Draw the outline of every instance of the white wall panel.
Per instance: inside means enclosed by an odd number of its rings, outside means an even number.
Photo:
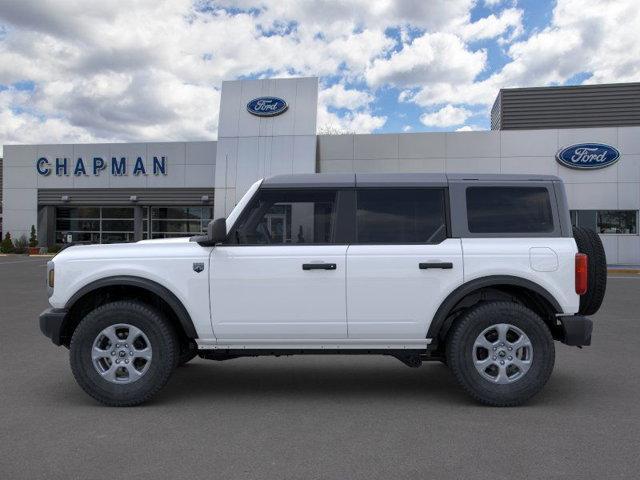
[[[618,148],[618,135],[617,128],[588,128],[584,129],[558,129],[558,136],[559,148],[563,148],[574,144],[583,143],[604,143],[612,146]]]
[[[393,173],[398,171],[398,159],[371,159],[367,160],[355,159],[353,162],[354,168],[354,172],[359,173]]]
[[[619,149],[624,156],[631,154],[634,155],[640,155],[640,127],[621,127],[617,129],[618,131],[618,143]]]
[[[398,172],[405,173],[441,173],[445,171],[445,165],[446,163],[445,158],[400,158],[398,161]]]
[[[618,254],[617,263],[624,264],[638,264],[638,260],[640,257],[640,236],[636,235],[620,235],[615,237],[617,238]]]
[[[637,183],[619,183],[617,186],[617,192],[618,196],[617,203],[619,209],[640,209],[640,185]]]
[[[516,130],[512,131],[504,131],[500,132],[501,142],[501,157],[540,157],[553,158],[558,150],[558,130],[533,130],[525,131]]]
[[[475,157],[477,158],[446,158],[446,171],[449,173],[500,173],[500,157],[493,157],[495,158],[487,157],[481,158]]]
[[[500,157],[500,132],[494,131],[485,131],[483,132],[464,132],[446,133],[446,154],[447,158],[462,158],[485,157]]]
[[[196,142],[185,142],[185,163],[188,165],[215,165],[216,161],[216,152],[217,146],[215,141],[200,141]]]
[[[632,154],[634,155],[623,154],[615,166],[617,167],[617,182],[640,182],[640,155]],[[640,128],[638,134],[640,137]]]
[[[236,81],[227,81],[222,83],[222,89],[223,97],[221,98],[219,115],[218,130],[218,137],[235,137],[239,136],[239,120],[241,107],[242,89],[242,82]]]
[[[354,159],[358,160],[379,159],[398,159],[398,145],[399,139],[397,134],[389,134],[371,135],[361,134],[354,136]]]
[[[502,157],[501,162],[501,169],[500,173],[507,174],[527,174],[550,175],[557,175],[559,166],[553,157]]]
[[[618,250],[618,235],[600,235],[605,251],[606,258],[608,264],[615,264],[619,263]]]
[[[319,173],[350,173],[354,172],[353,160],[324,160],[320,162]]]
[[[3,182],[7,187],[23,189],[24,188],[33,188],[37,185],[38,175],[34,166],[5,166],[3,169]]]
[[[567,195],[570,209],[618,209],[617,188],[617,183],[594,183],[592,184],[565,184],[567,191]]]
[[[321,161],[328,160],[335,160],[354,159],[354,135],[322,135],[318,137],[319,157]]]
[[[3,163],[4,167],[11,166],[31,166],[35,167],[38,156],[39,145],[4,145],[3,156],[4,154]]]
[[[446,133],[407,133],[398,135],[398,158],[416,158],[420,159],[425,158],[444,158],[446,154]]]
[[[190,188],[214,188],[215,176],[215,165],[190,165],[185,168],[184,186]]]

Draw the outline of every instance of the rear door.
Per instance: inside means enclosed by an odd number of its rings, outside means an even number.
[[[449,293],[462,283],[463,273],[461,239],[448,238],[446,188],[359,188],[356,192],[356,240],[347,250],[347,312],[349,337],[361,339],[424,339],[431,320],[440,304]]]

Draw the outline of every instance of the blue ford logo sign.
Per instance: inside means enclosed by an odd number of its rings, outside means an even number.
[[[257,116],[276,116],[285,112],[288,107],[287,103],[283,99],[276,97],[260,97],[250,101],[247,105],[248,112]]]
[[[600,169],[611,165],[617,162],[620,156],[619,151],[615,148],[608,145],[596,143],[583,143],[564,148],[558,152],[556,157],[558,162],[567,167],[577,169]]]

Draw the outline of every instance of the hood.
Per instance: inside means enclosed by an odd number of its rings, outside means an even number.
[[[199,256],[205,253],[202,246],[195,242],[190,242],[190,237],[147,240],[131,243],[100,244],[71,246],[63,250],[54,257],[56,262],[64,261],[112,259],[130,259],[150,257],[161,258],[190,256],[194,255]]]

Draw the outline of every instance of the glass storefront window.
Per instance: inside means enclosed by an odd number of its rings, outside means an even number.
[[[134,241],[134,207],[56,207],[56,227],[55,234],[56,242],[61,244],[68,243],[82,244],[95,243],[111,243],[130,242]]]
[[[593,230],[601,234],[638,234],[637,223],[638,212],[635,210],[572,210],[571,215],[572,225]]]
[[[191,236],[205,232],[208,224],[211,220],[213,216],[213,208],[208,206],[168,207],[149,207],[149,215],[145,215],[143,222],[143,238],[166,238]],[[148,218],[151,219],[150,225]]]

